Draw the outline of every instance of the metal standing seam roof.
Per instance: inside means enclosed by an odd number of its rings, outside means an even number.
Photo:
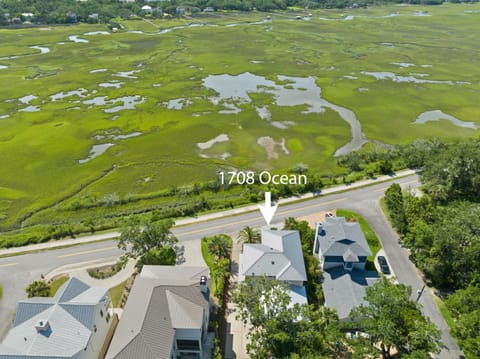
[[[159,359],[170,358],[176,328],[202,328],[204,311],[209,310],[209,302],[200,291],[199,284],[201,275],[208,275],[208,268],[204,267],[170,266],[144,266],[140,275],[136,278],[106,357],[108,359]]]
[[[298,231],[280,231],[262,230],[262,244],[244,244],[243,252],[240,256],[240,277],[256,275],[254,276],[275,276],[277,279],[287,281],[305,281],[307,280],[305,267],[301,245]]]
[[[167,299],[170,314],[171,318],[171,323],[173,328],[202,328],[204,313],[203,308],[190,300],[187,299],[170,290],[166,290],[165,292]]]
[[[104,298],[109,289],[104,288],[96,289],[89,295],[83,295],[82,302],[70,303],[90,289],[90,287],[76,278],[72,278],[57,290],[57,295],[52,298],[42,298],[36,297],[21,301],[17,305],[17,310],[13,327],[9,332],[0,347],[0,359],[21,358],[76,358],[87,345],[91,337],[96,313],[96,305]],[[49,331],[39,333],[35,327],[41,321],[48,322]]]

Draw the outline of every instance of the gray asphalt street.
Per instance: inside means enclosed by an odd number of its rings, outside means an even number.
[[[381,241],[389,262],[399,281],[412,286],[413,293],[424,285],[416,269],[408,258],[408,252],[398,244],[398,237],[392,229],[383,214],[379,206],[379,200],[390,183],[381,183],[340,193],[317,197],[313,199],[286,205],[280,205],[272,221],[272,225],[283,223],[284,218],[304,216],[321,211],[339,208],[345,208],[359,213],[369,222]],[[12,257],[0,258],[0,281],[4,288],[4,297],[0,304],[0,339],[9,328],[16,301],[26,297],[24,290],[25,286],[32,281],[60,266],[74,263],[105,259],[109,260],[121,254],[114,241],[104,241],[84,245],[29,254]],[[174,232],[180,242],[184,241],[197,240],[205,236],[221,233],[238,233],[243,227],[248,226],[260,228],[265,225],[262,215],[257,211],[236,216],[221,218],[206,222],[201,222],[174,228]],[[442,340],[446,347],[438,357],[447,359],[458,358],[461,353],[455,341],[450,335],[446,324],[434,303],[430,292],[426,290],[419,301],[423,306],[423,312],[438,326],[442,329]],[[415,174],[407,177],[391,179],[405,188],[418,186],[418,178]]]

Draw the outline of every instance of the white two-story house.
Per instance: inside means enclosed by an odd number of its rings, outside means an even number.
[[[300,238],[298,231],[261,230],[261,244],[244,244],[243,251],[240,255],[239,262],[239,270],[238,281],[244,281],[246,277],[260,277],[264,276],[268,278],[275,279],[288,285],[290,290],[289,294],[293,303],[306,304],[307,300],[304,284],[307,280],[306,272]]]

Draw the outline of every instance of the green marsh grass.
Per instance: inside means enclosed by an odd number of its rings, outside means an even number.
[[[350,140],[350,127],[334,112],[328,109],[323,113],[304,113],[305,106],[286,107],[273,105],[274,97],[261,91],[251,94],[252,103],[237,104],[242,111],[237,114],[221,114],[222,107],[211,103],[210,98],[218,95],[202,86],[207,75],[252,73],[281,84],[276,76],[314,77],[323,97],[330,102],[354,111],[367,138],[389,144],[407,143],[419,137],[436,137],[446,140],[478,136],[477,131],[458,127],[446,121],[412,124],[421,112],[439,109],[464,121],[478,121],[480,113],[477,105],[480,75],[477,46],[478,14],[464,11],[480,10],[480,5],[445,4],[441,6],[382,6],[365,9],[315,10],[311,21],[294,21],[296,14],[305,14],[299,10],[268,14],[256,13],[221,12],[188,19],[119,21],[129,30],[107,35],[83,35],[92,31],[109,31],[105,25],[46,26],[41,29],[1,29],[0,65],[9,67],[0,69],[0,90],[0,213],[0,245],[14,245],[25,240],[37,241],[52,224],[68,224],[79,230],[87,228],[85,222],[94,217],[100,228],[117,225],[122,216],[143,211],[176,206],[183,198],[158,195],[164,190],[215,180],[217,170],[235,168],[284,172],[301,163],[307,164],[311,172],[328,176],[344,173],[333,158],[334,151]],[[108,101],[135,94],[146,99],[133,110],[105,112],[121,102],[102,106],[88,105],[84,101],[103,96]],[[366,75],[361,71],[383,71],[432,80],[468,82],[455,84],[399,83]],[[213,203],[244,203],[249,200],[238,188],[229,192],[207,192],[203,195]],[[278,159],[269,159],[257,140],[270,135],[276,142],[285,141],[288,155],[276,147]],[[75,209],[89,195],[98,201],[109,196],[123,199],[144,197],[137,201]],[[273,120],[295,122],[289,129],[278,129],[258,117],[254,106],[268,106]],[[83,164],[77,162],[88,157],[93,144],[114,143],[105,153]],[[201,152],[196,144],[210,140],[223,133],[231,139]],[[192,103],[179,110],[165,108],[165,103],[173,99],[185,99]],[[74,95],[52,102],[51,95],[85,88],[84,97]],[[37,96],[29,103],[40,108],[39,112],[20,112],[27,106],[18,100],[27,95]],[[94,137],[136,132],[141,132],[142,136],[120,140]],[[103,88],[99,84],[119,80],[121,88]],[[50,48],[46,55],[29,47],[36,45]],[[118,77],[118,72],[136,71],[133,78]],[[68,39],[74,34],[89,43],[74,43]],[[416,11],[424,11],[433,16],[414,16]],[[225,161],[217,157],[226,152],[232,154]],[[416,66],[402,67],[392,63],[412,63]],[[272,22],[257,23],[267,16],[272,16]],[[158,30],[186,26],[159,34]],[[218,26],[187,27],[199,23]],[[127,32],[133,30],[149,32],[145,34]],[[399,16],[385,17],[396,11]],[[353,15],[354,20],[341,20]]]

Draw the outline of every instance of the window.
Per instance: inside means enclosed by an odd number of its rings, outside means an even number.
[[[178,350],[187,350],[198,351],[200,350],[200,346],[198,340],[177,340],[177,344]]]

